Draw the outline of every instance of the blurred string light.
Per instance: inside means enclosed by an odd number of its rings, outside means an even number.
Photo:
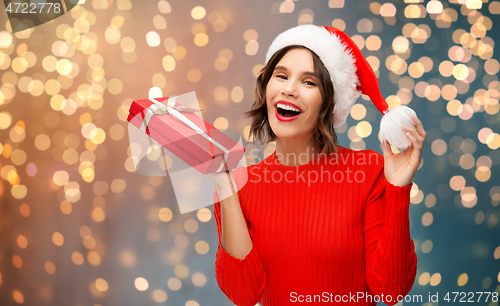
[[[140,20],[143,32],[131,31],[130,26],[136,3],[128,0],[94,0],[81,3],[68,13],[67,19],[46,25],[55,32],[53,36],[44,36],[36,28],[12,34],[5,30],[0,31],[0,66],[2,80],[0,90],[0,173],[3,180],[0,186],[0,196],[14,207],[20,218],[43,219],[44,215],[36,203],[38,197],[50,198],[62,218],[85,214],[73,227],[52,229],[47,233],[23,231],[12,236],[15,248],[10,258],[2,259],[10,267],[23,270],[34,268],[54,278],[64,272],[68,259],[74,266],[101,267],[106,262],[113,262],[137,274],[124,285],[113,274],[89,276],[84,289],[97,301],[114,292],[133,289],[148,293],[147,299],[160,303],[173,299],[177,291],[190,286],[202,287],[215,282],[190,262],[191,254],[204,255],[217,248],[201,238],[204,225],[212,220],[212,209],[204,208],[184,218],[158,198],[166,182],[162,177],[140,178],[136,175],[125,129],[129,106],[137,92],[133,85],[139,80],[147,83],[150,97],[172,92],[183,81],[197,88],[208,87],[207,99],[220,108],[250,110],[254,83],[222,82],[213,86],[206,86],[215,76],[226,75],[234,76],[246,69],[249,76],[257,77],[262,67],[263,49],[259,43],[274,36],[256,23],[239,30],[231,43],[220,45],[214,43],[227,34],[238,12],[196,5],[181,15],[188,35],[177,34],[173,13],[181,14],[176,2],[162,0],[147,8],[148,18]],[[459,208],[474,211],[469,221],[494,231],[498,229],[500,186],[494,186],[495,174],[491,169],[500,163],[498,123],[500,84],[497,77],[500,65],[494,54],[495,41],[489,36],[500,11],[500,1],[461,0],[439,1],[406,0],[400,4],[366,1],[369,12],[356,21],[334,17],[330,24],[348,32],[365,55],[382,83],[393,83],[398,90],[386,97],[390,107],[418,103],[422,113],[439,114],[439,122],[423,121],[429,134],[427,147],[430,154],[421,166],[442,176],[445,183],[430,188],[423,182],[411,188],[411,203],[422,208],[422,214],[414,217],[413,223],[432,229],[441,217],[438,213],[445,201],[451,201]],[[113,205],[118,196],[138,197],[149,206],[143,219],[131,222],[145,222],[148,228],[141,233],[141,238],[159,246],[169,236],[171,241],[160,262],[171,269],[165,285],[138,268],[143,260],[140,249],[133,246],[113,250],[99,224],[105,224],[117,210]],[[364,149],[376,130],[377,114],[371,105],[360,100],[350,111],[351,119],[337,130],[353,149]],[[329,0],[327,5],[308,8],[300,1],[285,0],[271,3],[269,14],[296,20],[296,24],[318,23],[323,10],[348,10],[353,8],[345,0]],[[37,294],[30,294],[30,287],[9,287],[9,298],[19,304],[50,300],[56,293],[42,284],[37,284]],[[248,123],[241,124],[236,118],[222,112],[213,119],[213,126],[221,129],[238,127],[247,142],[251,142]],[[419,271],[416,282],[421,286],[437,286],[451,277],[436,271]],[[36,247],[66,251],[65,260],[54,257],[35,262],[26,252],[32,252]],[[499,291],[500,273],[479,280],[483,289]],[[417,252],[431,256],[438,245],[429,238],[417,243]],[[144,55],[150,49],[162,56],[146,69],[142,69]],[[463,271],[453,281],[459,286],[467,286],[476,277]],[[0,286],[7,286],[10,269],[1,269]],[[440,42],[440,34],[450,28],[452,43]],[[384,30],[395,25],[402,29],[393,37],[386,35]],[[500,246],[485,252],[496,260],[500,259]],[[464,133],[460,126],[472,122],[473,135]],[[275,143],[269,143],[264,150],[265,157],[275,151]],[[209,67],[196,63],[195,58],[202,53]],[[21,101],[32,108],[19,112],[15,107]],[[486,247],[479,245],[473,248],[480,259]],[[439,59],[434,52],[438,46],[446,51]],[[182,301],[185,306],[199,305],[197,300]],[[119,161],[119,169],[109,166],[110,161]],[[259,161],[249,155],[246,160],[251,164]],[[113,151],[115,146],[123,148],[123,154]],[[40,239],[52,244],[37,244]]]

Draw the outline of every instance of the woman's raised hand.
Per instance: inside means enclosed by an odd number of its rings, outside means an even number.
[[[390,144],[386,142],[382,144],[384,159],[384,169],[386,180],[396,186],[405,186],[410,185],[420,164],[423,148],[427,134],[424,129],[421,121],[417,118],[410,116],[415,125],[415,128],[403,126],[403,130],[407,131],[407,136],[412,143],[411,145],[400,153],[394,154],[391,149]]]
[[[204,175],[214,184],[217,189],[219,200],[222,200],[236,193],[237,187],[235,183],[233,175],[232,170],[229,171],[225,171],[214,173]]]

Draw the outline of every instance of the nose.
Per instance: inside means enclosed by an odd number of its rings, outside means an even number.
[[[296,98],[298,96],[298,92],[295,89],[292,83],[293,82],[287,82],[286,85],[284,85],[281,91],[281,94],[287,96],[292,96]]]

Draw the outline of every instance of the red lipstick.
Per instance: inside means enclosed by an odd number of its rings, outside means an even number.
[[[274,104],[276,118],[280,121],[287,122],[292,121],[298,118],[302,112],[302,111],[299,107],[292,103],[287,101],[281,100]],[[278,103],[281,104],[296,108],[300,110],[300,112],[298,115],[292,116],[286,116],[288,117],[283,116],[278,113],[278,109],[277,105]]]

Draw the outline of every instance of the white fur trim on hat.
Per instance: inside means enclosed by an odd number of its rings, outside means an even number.
[[[266,55],[265,65],[274,53],[283,48],[290,45],[301,45],[306,47],[313,51],[321,60],[328,71],[334,87],[334,127],[338,127],[345,123],[351,108],[362,92],[357,90],[359,80],[356,71],[355,61],[349,50],[345,50],[344,46],[336,35],[332,34],[325,28],[314,25],[300,25],[285,31],[277,36],[272,43]]]

